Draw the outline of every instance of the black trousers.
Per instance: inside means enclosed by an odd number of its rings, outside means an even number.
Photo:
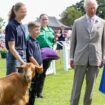
[[[39,84],[37,91],[37,95],[42,95],[42,93],[43,89],[46,76],[46,72],[50,65],[51,61],[52,60],[44,60],[43,63],[43,73],[41,74],[39,74],[39,79],[38,77],[39,81],[39,83],[38,86]]]
[[[49,66],[50,66],[51,60],[44,60],[43,63],[43,73],[40,74],[36,74],[32,81],[31,87],[29,93],[29,104],[27,105],[34,105],[35,101],[35,97],[41,95],[42,95],[42,93],[43,89],[46,76],[46,72]]]

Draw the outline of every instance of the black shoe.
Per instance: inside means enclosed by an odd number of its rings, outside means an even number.
[[[41,95],[37,95],[37,98],[45,98]]]

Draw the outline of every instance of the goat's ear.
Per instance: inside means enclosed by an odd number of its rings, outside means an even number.
[[[43,70],[42,66],[39,66],[35,65],[35,69],[38,71],[43,71]]]
[[[25,67],[25,65],[20,65],[22,66],[16,66],[17,69],[24,69]]]
[[[35,64],[35,69],[41,69],[43,67],[36,65]]]

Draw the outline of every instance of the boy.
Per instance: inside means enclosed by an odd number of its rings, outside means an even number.
[[[39,45],[37,41],[36,42],[36,38],[40,33],[40,24],[36,22],[30,22],[28,25],[28,30],[30,34],[30,35],[27,42],[27,55],[28,61],[34,63],[32,64],[42,65],[42,59]],[[37,93],[37,89],[38,89],[40,85],[39,86],[38,75],[37,73],[36,76],[33,78],[30,90],[29,96],[30,96],[28,105],[34,105],[35,99],[35,97]]]

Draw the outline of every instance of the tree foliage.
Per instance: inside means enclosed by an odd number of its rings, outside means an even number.
[[[74,20],[81,16],[82,14],[82,12],[78,10],[75,6],[70,6],[72,7],[67,7],[65,11],[63,12],[61,21],[66,25],[70,26],[71,25],[73,24]]]
[[[64,11],[61,16],[61,22],[65,23],[64,24],[69,26],[73,24],[74,20],[85,14],[85,10],[83,6],[84,2],[84,0],[81,0],[81,1],[77,3],[74,5],[67,7]],[[105,0],[97,0],[98,4],[97,13],[96,14],[100,17],[104,19],[105,19]]]

